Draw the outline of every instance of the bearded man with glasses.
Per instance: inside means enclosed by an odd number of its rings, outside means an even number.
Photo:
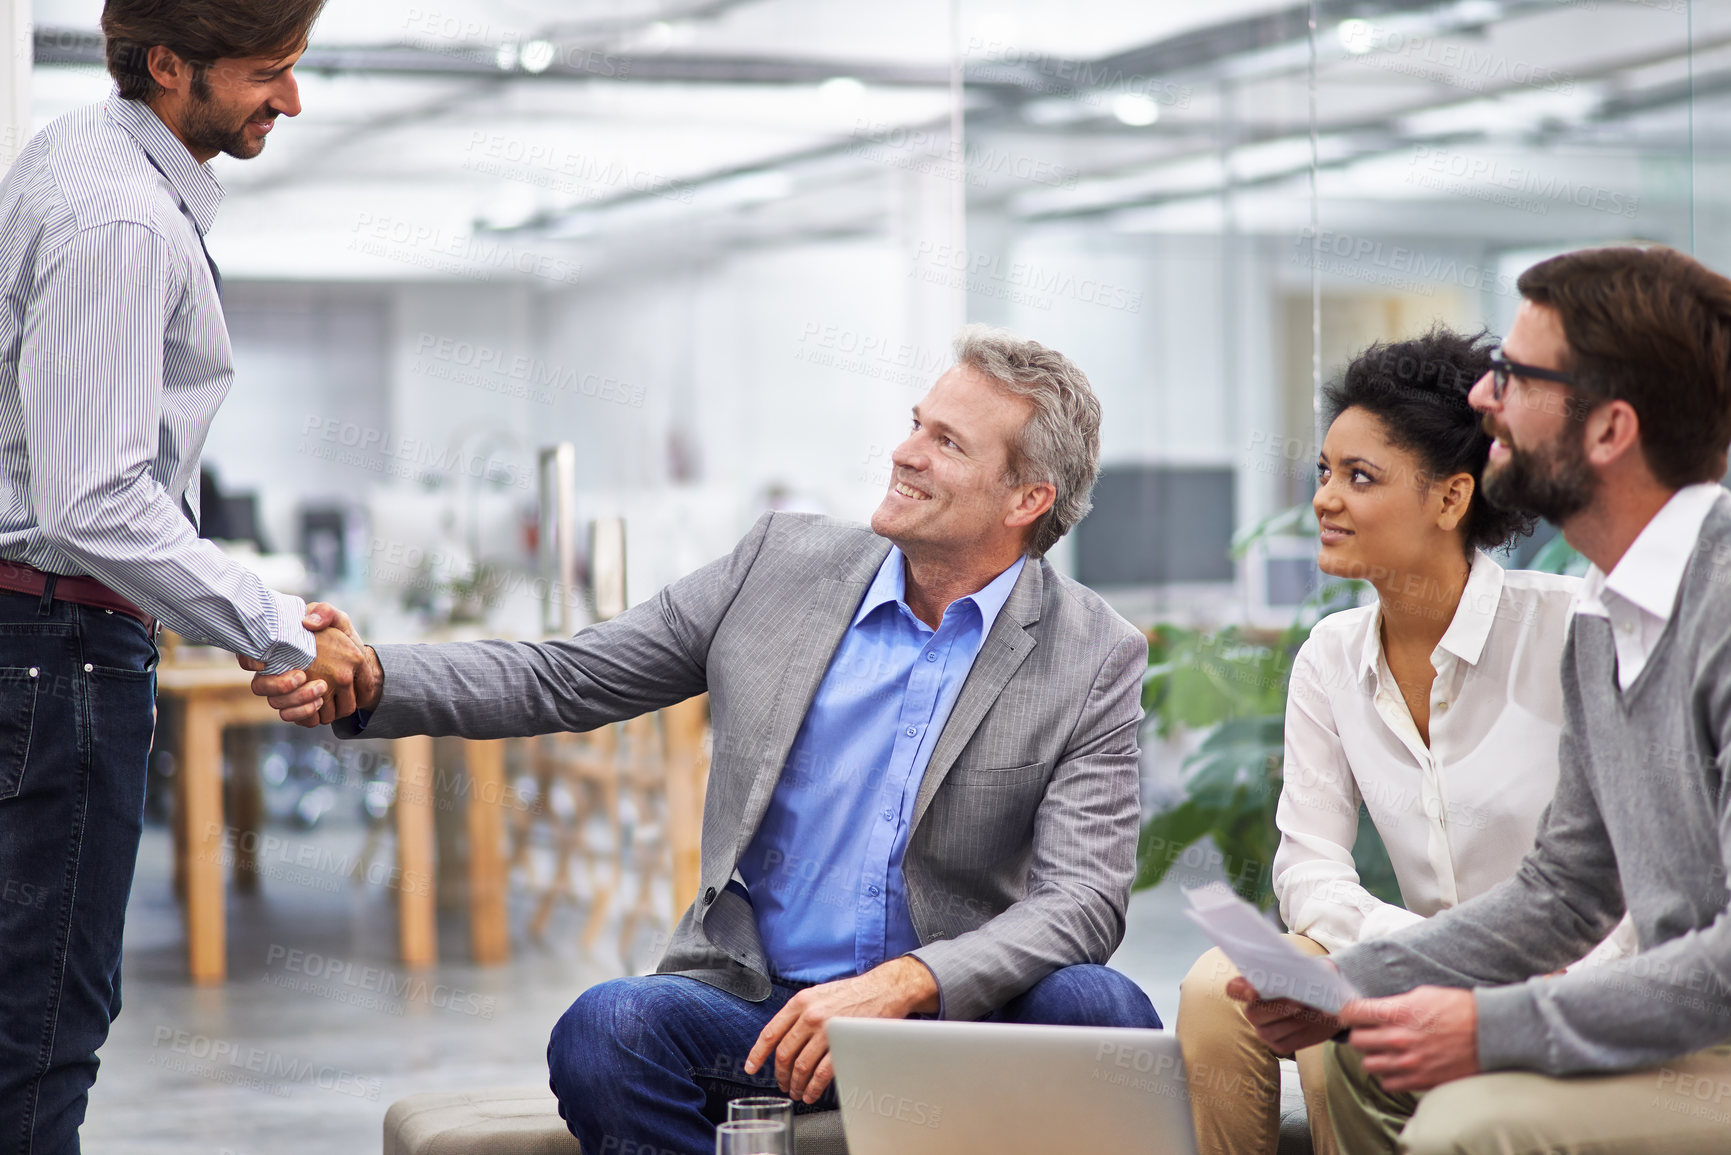
[[[1731,753],[1731,600],[1725,593],[1731,556],[1731,501],[1721,485],[1731,441],[1731,281],[1670,249],[1618,247],[1567,254],[1536,265],[1518,280],[1524,300],[1498,359],[1469,396],[1494,438],[1483,485],[1492,502],[1548,517],[1591,563],[1563,654],[1564,712],[1557,791],[1516,874],[1504,883],[1417,926],[1334,955],[1331,962],[1366,995],[1331,1017],[1283,1000],[1261,1000],[1242,978],[1229,988],[1269,1046],[1287,1052],[1329,1039],[1328,1103],[1341,1149],[1357,1153],[1724,1152],[1731,1130]],[[1627,911],[1641,951],[1596,969],[1556,973],[1603,937]]]
[[[1567,437],[1526,449],[1516,449],[1506,429],[1488,412],[1485,418],[1485,429],[1495,438],[1485,479],[1487,497],[1499,506],[1537,513],[1559,525],[1584,509],[1594,490],[1593,477],[1582,441]],[[1586,414],[1571,374],[1508,359],[1505,346],[1492,354],[1492,368],[1488,376],[1493,405],[1513,405],[1542,412],[1561,413],[1571,421],[1582,421]],[[1513,399],[1508,401],[1511,380],[1521,382]]]

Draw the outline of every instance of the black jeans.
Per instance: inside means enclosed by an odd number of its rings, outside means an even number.
[[[0,591],[0,1155],[62,1155],[79,1151],[78,1131],[98,1065],[96,1054],[120,1008],[120,963],[124,918],[141,833],[147,760],[155,722],[155,644],[144,624],[124,614]]]

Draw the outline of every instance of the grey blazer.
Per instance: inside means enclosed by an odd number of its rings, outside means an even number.
[[[1063,965],[1106,961],[1122,938],[1139,825],[1138,732],[1147,640],[1091,591],[1059,575],[1045,560],[1027,563],[981,649],[934,749],[916,797],[903,871],[921,959],[937,978],[945,1018],[979,1019]],[[771,993],[767,962],[744,888],[727,886],[765,810],[798,729],[848,624],[891,544],[865,527],[807,515],[766,514],[728,556],[703,567],[618,617],[551,643],[488,642],[376,647],[385,675],[383,697],[363,732],[369,738],[422,734],[493,738],[588,730],[708,691],[715,750],[703,817],[700,896],[683,915],[658,970],[690,976],[754,1002]],[[341,737],[361,736],[352,717],[336,724]]]

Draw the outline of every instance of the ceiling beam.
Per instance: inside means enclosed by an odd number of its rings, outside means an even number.
[[[471,80],[484,77],[530,81],[582,79],[637,83],[678,83],[712,85],[814,85],[842,75],[879,87],[948,89],[951,71],[947,64],[928,65],[870,61],[806,59],[767,55],[666,53],[646,55],[607,52],[592,48],[553,44],[553,59],[539,72],[523,68],[521,50],[503,54],[495,46],[455,45],[445,48],[416,44],[388,44],[368,46],[314,46],[308,49],[296,66],[302,73],[383,75]],[[35,31],[34,58],[37,66],[105,65],[104,38],[98,33],[72,29],[40,27]],[[1039,78],[1025,70],[1006,71],[994,64],[966,82],[972,89],[1012,93],[1023,88],[1036,89]],[[1072,73],[1081,67],[1078,62],[1065,68]]]
[[[873,61],[823,60],[771,55],[609,52],[561,40],[561,33],[579,31],[579,24],[548,30],[555,57],[545,69],[533,73],[522,68],[518,52],[506,54],[510,66],[502,69],[497,45],[456,42],[446,47],[424,43],[309,47],[298,66],[302,71],[466,78],[487,75],[532,79],[603,79],[627,82],[714,84],[809,85],[842,75],[885,87],[948,88],[951,70],[947,62],[926,65]],[[964,63],[964,81],[971,90],[1020,99],[1070,95],[1100,89],[1141,90],[1177,73],[1195,73],[1222,60],[1301,39],[1308,36],[1309,4],[1297,4],[1274,11],[1219,23],[1099,58],[1083,59],[1016,49],[997,57],[987,53]],[[35,60],[38,65],[101,65],[105,60],[100,32],[42,26],[35,33]],[[1372,11],[1387,14],[1449,6],[1442,0],[1337,0],[1322,5],[1340,16]],[[732,3],[710,0],[710,7],[726,8]],[[1534,0],[1507,0],[1514,5]]]

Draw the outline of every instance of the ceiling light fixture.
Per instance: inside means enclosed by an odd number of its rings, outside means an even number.
[[[510,230],[520,228],[535,218],[539,208],[538,199],[534,190],[524,185],[508,185],[499,189],[489,203],[485,204],[477,214],[475,220],[478,227],[485,230]]]
[[[531,40],[523,46],[520,54],[522,67],[530,73],[537,74],[544,72],[552,65],[557,55],[557,47],[552,43],[543,39]]]
[[[820,98],[833,103],[844,104],[856,103],[864,97],[866,88],[863,82],[852,76],[835,76],[824,81],[817,87]]]
[[[1460,0],[1454,7],[1453,15],[1456,20],[1465,25],[1491,23],[1503,17],[1503,6],[1495,0]]]
[[[1341,46],[1351,55],[1364,55],[1376,47],[1377,29],[1370,21],[1360,18],[1350,18],[1342,21],[1338,26],[1337,35]]]
[[[1133,127],[1144,127],[1155,123],[1160,115],[1157,101],[1151,97],[1141,93],[1123,93],[1114,98],[1111,106],[1114,117],[1123,124]]]

